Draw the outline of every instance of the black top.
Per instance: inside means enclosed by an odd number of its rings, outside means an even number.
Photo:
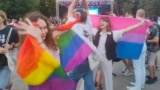
[[[6,43],[6,40],[11,27],[12,26],[6,26],[4,29],[0,30],[0,47],[2,47],[2,45]],[[11,35],[9,40],[9,44],[16,43],[20,42],[19,41],[19,39],[18,32],[14,29],[12,29]],[[9,65],[7,63],[7,59],[5,55],[4,54],[0,54],[0,60],[2,60],[6,62],[3,64],[4,66]]]
[[[116,54],[115,50],[116,46],[116,43],[113,38],[113,32],[111,32],[111,35],[107,34],[107,38],[105,42],[106,56],[108,59],[109,60],[114,60],[112,59],[116,58]],[[93,41],[95,46],[97,47],[99,43],[100,36],[100,32],[102,31],[98,31],[96,35],[94,40]]]

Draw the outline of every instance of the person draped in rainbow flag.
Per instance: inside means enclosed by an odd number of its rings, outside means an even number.
[[[19,23],[18,27],[16,27],[21,35],[25,34],[26,36],[21,46],[18,57],[17,68],[17,72],[24,82],[28,85],[29,85],[29,90],[75,90],[76,86],[75,82],[69,79],[68,78],[66,73],[62,67],[61,65],[61,61],[59,55],[59,49],[54,40],[53,35],[53,30],[49,28],[49,24],[47,18],[41,14],[37,12],[32,12],[27,15],[27,20],[26,18],[24,23],[23,21],[19,22]],[[78,20],[79,22],[79,16],[77,19],[64,25],[57,28],[60,31],[69,30]],[[77,66],[73,66],[72,68],[76,67]]]
[[[55,30],[49,28],[49,24],[47,18],[41,14],[37,12],[32,12],[34,13],[29,13],[26,17],[25,21],[23,21],[19,22],[19,24],[16,28],[18,29],[20,34],[25,34],[26,36],[23,42],[19,52],[17,66],[17,72],[24,82],[28,85],[29,85],[29,90],[75,90],[77,82],[74,81],[69,79],[66,73],[72,70],[85,61],[88,56],[88,55],[92,53],[95,47],[91,44],[90,46],[87,42],[88,41],[84,41],[80,35],[77,35],[77,33],[71,29],[73,25],[80,21],[80,19],[79,14],[77,14],[74,20],[70,21],[63,25],[56,27],[57,31],[53,31]],[[55,34],[61,35],[56,37],[58,41],[56,44],[55,39]],[[61,53],[59,58],[59,47],[60,49],[60,53]]]

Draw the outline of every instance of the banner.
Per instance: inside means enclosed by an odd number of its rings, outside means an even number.
[[[136,29],[131,31],[126,34],[121,38],[119,40],[117,43],[116,50],[117,58],[121,58],[134,59],[138,59],[141,53],[143,46],[144,43],[146,38],[146,32],[150,25],[152,25],[152,23],[148,21],[145,21],[148,23],[146,23],[142,26]],[[92,24],[94,28],[98,28],[100,19],[102,17],[108,17],[110,19],[112,30],[121,30],[130,26],[138,23],[142,21],[132,18],[118,17],[114,16],[98,15],[90,15],[92,22]]]

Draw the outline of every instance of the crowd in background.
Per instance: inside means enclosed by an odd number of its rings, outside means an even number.
[[[111,32],[111,34],[111,38],[117,43],[118,39],[128,32],[143,25],[146,22],[141,22],[132,26],[126,28],[118,32],[112,32],[111,31],[111,28],[109,19],[105,17],[102,17],[99,22],[100,26],[99,31],[97,31],[94,35],[96,39],[92,41],[94,44],[97,48],[99,52],[103,57],[103,61],[100,62],[98,69],[94,71],[90,70],[89,65],[89,61],[88,59],[72,71],[71,72],[67,72],[70,79],[76,82],[76,85],[82,77],[84,80],[84,90],[113,90],[113,79],[112,75],[114,74],[112,70],[112,61],[110,57],[111,56],[113,55],[107,56],[106,53],[111,51],[107,51],[106,46],[104,42],[108,38],[108,32]],[[122,71],[122,72],[124,76],[128,76],[133,75],[133,71],[132,71],[134,68],[135,78],[135,82],[133,82],[129,83],[133,86],[127,86],[126,88],[129,90],[141,90],[142,87],[143,89],[145,84],[153,84],[158,80],[158,76],[156,74],[156,70],[158,70],[157,61],[157,52],[159,49],[159,39],[160,25],[158,25],[158,18],[156,15],[152,15],[150,19],[152,21],[153,25],[148,28],[146,36],[146,42],[144,42],[144,44],[142,52],[140,58],[137,60],[129,60],[125,58],[122,60],[125,68]],[[21,18],[18,20],[15,19],[9,20],[7,25],[7,18],[5,12],[1,11],[0,12],[0,46],[1,44],[0,51],[0,63],[4,63],[1,68],[1,65],[0,68],[0,90],[8,87],[13,84],[10,80],[10,78],[11,72],[7,65],[7,58],[5,57],[5,53],[9,51],[11,49],[20,47],[19,41],[20,43],[22,39],[21,34],[21,32],[19,35],[18,25],[23,26],[23,25],[27,27],[28,28],[22,28],[22,27],[19,29],[25,29],[23,30],[27,31],[22,33],[29,34],[25,32],[27,32],[30,27],[29,25],[25,25]],[[90,35],[92,36],[92,30],[91,21],[89,17],[89,13],[82,10],[78,10],[74,13],[77,13],[77,15],[83,16],[80,21],[72,28],[83,35],[83,31],[81,28],[84,28],[88,31],[84,33],[88,35],[86,38],[90,40],[91,42]],[[47,46],[49,42],[46,39],[49,32],[50,32],[48,28],[44,28],[42,29],[38,29],[42,31],[42,36],[40,33],[39,36],[38,36],[34,34],[38,32],[31,33],[28,33],[32,36],[36,39],[38,43],[39,43],[43,42],[44,43],[39,45],[44,48],[55,57],[60,61],[59,56],[59,52],[58,47],[54,43],[52,44],[54,48],[50,48],[50,46]],[[47,18],[50,22],[50,26],[56,27],[60,25],[64,25],[66,23],[70,21],[72,21],[77,17],[73,14],[74,10],[74,8],[78,0],[73,0],[73,1],[69,7],[68,14],[67,16],[61,19],[55,17],[51,17]],[[141,9],[138,9],[136,15],[136,19],[140,19],[141,20],[146,19],[145,10]],[[5,41],[10,30],[10,28],[14,28],[11,34],[11,39],[8,44]],[[36,22],[40,24],[44,22],[45,24],[47,23],[44,18],[38,16]],[[84,5],[84,7],[87,11],[88,7],[87,4],[87,0],[82,0]],[[133,18],[135,17],[130,14],[126,13],[125,17],[129,18]],[[145,68],[147,68],[150,75],[146,75]],[[30,86],[29,90],[34,90],[35,87]],[[37,87],[41,87],[45,84],[43,84]],[[19,21],[22,21],[20,24],[19,25]],[[31,17],[30,19],[29,17],[30,21],[32,21]],[[31,28],[32,30],[35,28]],[[44,15],[39,15],[42,16]],[[54,37],[53,40],[54,42]],[[54,54],[57,53],[56,55]]]

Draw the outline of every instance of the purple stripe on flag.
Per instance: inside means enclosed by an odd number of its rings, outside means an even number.
[[[145,37],[146,35],[139,34],[133,33],[128,33],[124,35],[119,41],[123,41],[135,43],[144,43],[145,39]]]
[[[76,83],[75,82],[68,79],[62,78],[54,78],[54,79],[46,81],[46,82],[41,85],[37,86],[31,86],[30,85],[29,90],[75,90],[76,86]]]
[[[83,44],[82,45],[77,51],[71,59],[70,61],[65,68],[65,70],[66,72],[72,69],[74,68],[72,67],[75,67],[82,63],[85,59],[86,61],[86,59],[92,51],[92,49],[85,43]],[[75,64],[75,62],[76,62],[76,63]]]

